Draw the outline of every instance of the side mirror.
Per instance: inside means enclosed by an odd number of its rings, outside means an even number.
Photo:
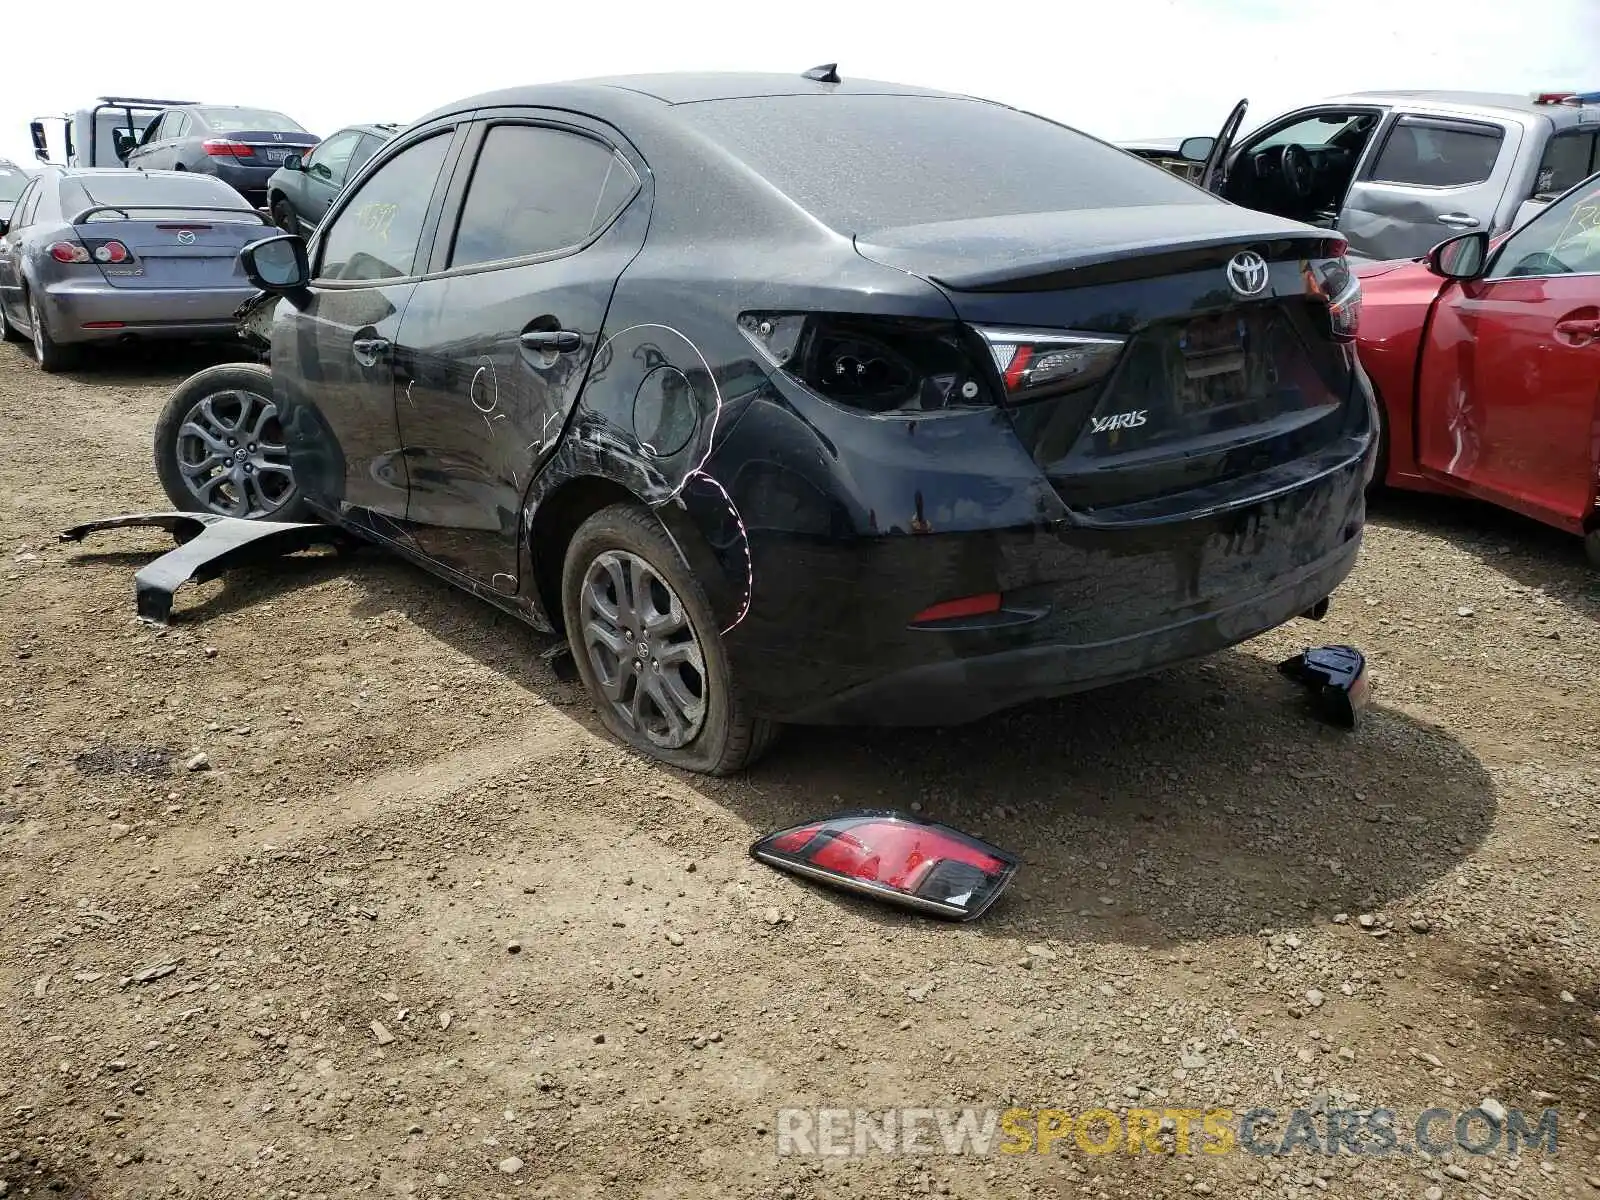
[[[1490,243],[1489,233],[1483,231],[1476,231],[1445,240],[1432,248],[1426,257],[1429,270],[1442,278],[1461,281],[1477,279],[1482,275],[1486,266]]]
[[[293,171],[301,171],[305,169],[304,165],[304,161],[301,155],[297,153],[290,153],[285,158],[282,164],[283,169]]]
[[[32,121],[30,125],[30,134],[35,157],[42,162],[49,162],[49,153],[45,128],[42,121]]]
[[[287,297],[293,303],[304,293],[310,278],[309,262],[304,239],[294,234],[279,234],[251,242],[240,251],[241,264],[249,281],[263,291]]]
[[[0,237],[5,236],[9,231],[10,226],[8,220],[0,217]]]
[[[1182,159],[1191,162],[1203,163],[1207,161],[1216,145],[1216,138],[1208,136],[1197,136],[1184,139],[1180,144],[1177,155]]]

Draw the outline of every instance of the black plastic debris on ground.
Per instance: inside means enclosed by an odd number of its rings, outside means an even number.
[[[333,526],[317,523],[292,523],[242,519],[205,513],[160,512],[122,515],[77,525],[59,535],[62,541],[80,541],[90,533],[126,528],[166,528],[180,545],[148,563],[135,574],[135,602],[139,617],[163,625],[169,620],[175,591],[190,580],[199,583],[216,578],[231,568],[259,563],[322,544],[345,550],[355,545],[349,535]]]
[[[1315,710],[1322,719],[1337,726],[1349,729],[1355,727],[1359,713],[1366,708],[1370,698],[1370,688],[1364,655],[1355,647],[1347,645],[1329,645],[1311,648],[1280,663],[1278,668],[1282,674],[1304,685],[1311,691]]]

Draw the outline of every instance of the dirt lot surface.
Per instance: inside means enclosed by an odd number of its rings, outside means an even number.
[[[748,778],[715,782],[648,767],[603,738],[581,695],[541,666],[545,639],[379,553],[300,560],[184,590],[166,631],[133,620],[131,573],[169,541],[143,531],[60,545],[55,533],[77,520],[164,505],[151,468],[149,434],[166,390],[205,359],[110,359],[76,375],[45,377],[9,345],[0,354],[0,1194],[11,1196],[819,1197],[824,1196],[1599,1196],[1600,884],[1600,584],[1571,540],[1475,505],[1390,500],[1375,511],[1361,565],[1322,626],[1300,622],[1193,669],[943,732],[792,731]],[[782,1106],[1276,1109],[1257,1142],[1281,1138],[1291,1110],[1394,1108],[1402,1144],[1426,1108],[1464,1109],[1559,1109],[1559,1150],[1483,1156],[1087,1153],[1069,1136],[1045,1155],[778,1157],[775,1113]],[[746,857],[753,835],[856,803],[916,807],[1015,848],[1027,864],[1001,905],[973,926],[936,925],[798,885]],[[1274,662],[1310,643],[1359,643],[1375,666],[1377,706],[1353,735],[1317,724]]]

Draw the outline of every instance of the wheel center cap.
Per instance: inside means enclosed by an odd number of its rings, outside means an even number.
[[[645,658],[649,657],[649,646],[647,642],[642,641],[637,644],[637,650],[638,654],[641,658]]]
[[[234,453],[234,461],[237,463],[242,463],[247,458],[247,452],[245,448],[239,448]]]

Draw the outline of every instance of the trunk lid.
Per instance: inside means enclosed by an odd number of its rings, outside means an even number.
[[[175,210],[131,218],[91,217],[73,227],[111,286],[134,289],[145,288],[221,289],[248,286],[239,257],[240,248],[270,232],[255,213],[221,211],[188,213]],[[112,242],[120,243],[132,256],[124,261],[115,261],[97,252]]]
[[[1007,406],[1014,427],[1057,492],[1079,518],[1095,523],[1173,519],[1251,496],[1338,451],[1369,419],[1350,345],[1331,334],[1329,288],[1347,286],[1338,235],[1230,205],[1209,206],[1117,208],[1023,215],[879,231],[857,242],[863,256],[927,279],[944,291],[961,319],[994,343],[995,332],[1021,329],[1064,338],[1121,338],[1121,353],[1086,381]]]
[[[247,165],[269,166],[275,168],[282,165],[289,153],[305,154],[319,142],[313,135],[267,130],[245,130],[218,135],[219,139],[252,146],[254,154],[238,160]]]

